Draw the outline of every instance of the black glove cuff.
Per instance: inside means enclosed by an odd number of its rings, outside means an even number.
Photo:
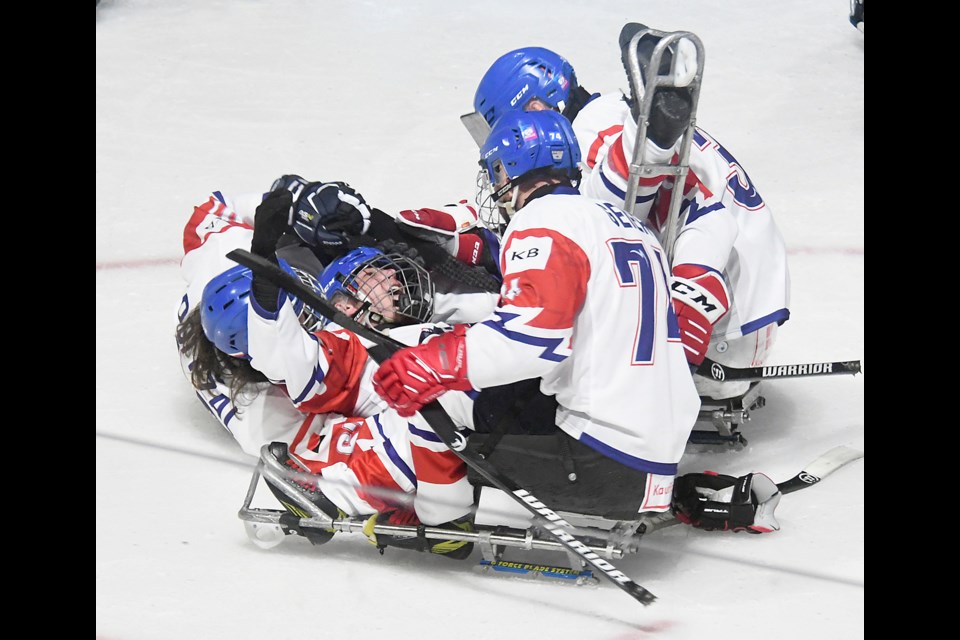
[[[276,313],[279,308],[279,295],[280,289],[273,283],[265,279],[254,276],[252,281],[251,292],[258,305],[266,311],[272,313]]]
[[[723,503],[712,501],[704,501],[697,506],[694,513],[688,515],[696,527],[708,530],[718,529],[723,530],[729,530],[749,527],[754,523],[755,513],[755,507],[751,504],[739,504]]]

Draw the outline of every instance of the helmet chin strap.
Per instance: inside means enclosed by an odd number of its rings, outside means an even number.
[[[506,221],[507,227],[516,213],[516,204],[518,203],[520,188],[511,181],[507,186],[508,188],[512,189],[512,194],[509,201],[502,203],[498,200],[497,205],[500,211],[501,215]]]
[[[360,323],[373,329],[377,329],[386,323],[383,316],[372,308],[372,303],[369,299],[365,299],[361,302],[361,306],[352,317]]]

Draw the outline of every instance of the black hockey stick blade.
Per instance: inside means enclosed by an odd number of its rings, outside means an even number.
[[[797,475],[783,482],[777,483],[777,486],[783,494],[791,493],[818,483],[824,478],[843,466],[864,456],[863,451],[842,445],[833,448],[805,466]]]
[[[859,360],[764,366],[759,367],[737,368],[727,366],[705,359],[695,372],[699,375],[718,381],[745,381],[837,375],[853,375],[861,373],[861,364]]]
[[[597,554],[571,533],[572,526],[533,495],[502,474],[497,468],[474,452],[465,449],[466,441],[446,412],[436,400],[418,411],[440,439],[460,458],[495,487],[508,494],[533,515],[533,521],[547,531],[568,549],[576,553],[608,579],[642,604],[651,605],[657,597]],[[252,270],[258,277],[262,277],[299,298],[302,302],[340,326],[378,345],[368,350],[372,358],[379,363],[405,345],[357,322],[352,318],[339,311],[312,289],[274,263],[241,248],[228,252],[227,257]]]

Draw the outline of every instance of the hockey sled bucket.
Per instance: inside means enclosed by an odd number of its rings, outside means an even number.
[[[568,549],[547,532],[535,526],[494,524],[496,511],[482,517],[478,509],[476,531],[466,531],[427,526],[376,524],[373,529],[374,534],[400,538],[415,538],[434,541],[471,541],[482,554],[481,568],[487,573],[552,579],[580,585],[596,584],[582,557]],[[333,532],[366,534],[369,530],[368,516],[348,517],[333,520],[302,496],[290,482],[292,472],[270,455],[262,455],[251,479],[244,502],[238,513],[248,536],[257,547],[267,549],[277,546],[289,535],[303,536],[315,545]],[[585,546],[599,557],[613,560],[638,551],[641,537],[651,531],[676,522],[669,513],[632,521],[614,521],[600,517],[564,512],[557,513],[573,525]],[[261,477],[277,488],[309,517],[299,517],[284,509],[252,507]],[[504,558],[505,549],[553,551],[565,554],[566,566],[534,564]],[[484,486],[480,492],[499,491]]]
[[[639,178],[660,175],[674,175],[674,182],[662,244],[666,251],[668,262],[672,264],[673,246],[678,231],[679,213],[685,179],[689,170],[689,154],[694,132],[705,56],[702,42],[695,34],[685,31],[667,32],[646,28],[638,31],[632,36],[624,62],[632,87],[644,87],[643,99],[639,102],[639,114],[637,120],[637,135],[632,159],[629,166],[629,178],[625,199],[625,208],[630,214],[634,213]],[[682,135],[676,163],[653,163],[645,160],[645,146],[654,94],[657,87],[689,88],[692,99],[690,122]],[[637,52],[638,44],[647,34],[660,39],[652,51],[649,69],[659,69],[665,51],[673,45],[677,54],[673,55],[669,75],[650,74],[644,83]],[[679,50],[681,40],[687,40],[696,48],[697,70],[691,77],[681,79],[679,83],[673,79],[680,59]]]
[[[308,518],[292,518],[286,510],[257,508],[251,506],[261,475],[268,477],[277,472],[284,473],[283,467],[272,468],[268,459],[265,465],[262,461],[255,471],[238,516],[244,523],[248,535],[257,546],[268,548],[275,546],[287,535],[306,535],[306,530],[333,531],[348,533],[363,533],[369,516],[332,520],[314,507],[319,513]],[[449,540],[475,542],[487,560],[499,560],[505,547],[567,552],[565,547],[551,537],[541,534],[537,528],[521,529],[506,527],[487,527],[471,532],[426,526],[376,524],[373,533],[397,537],[418,537],[440,541]],[[636,551],[640,536],[646,530],[640,521],[633,523],[609,523],[610,529],[596,529],[597,535],[594,539],[585,539],[590,550],[603,558],[612,559],[622,558],[626,553]],[[577,514],[564,514],[571,520],[578,520]],[[592,528],[586,524],[583,529],[589,532]],[[295,491],[291,490],[289,497],[295,498]],[[284,487],[282,477],[277,484]]]

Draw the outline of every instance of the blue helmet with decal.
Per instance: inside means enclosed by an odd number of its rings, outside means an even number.
[[[210,280],[203,290],[200,305],[201,324],[205,336],[219,350],[233,357],[248,359],[247,316],[252,285],[252,274],[249,268],[238,265],[227,270]],[[317,331],[326,320],[298,299],[291,298],[301,323],[307,331]],[[281,260],[280,267],[299,278],[302,282],[319,292],[317,281],[312,275]]]
[[[209,281],[203,290],[200,304],[201,324],[206,338],[222,352],[234,357],[247,358],[247,312],[252,283],[252,275],[249,268],[238,265],[222,273]]]
[[[506,112],[516,109],[523,110],[533,98],[539,99],[552,109],[563,112],[569,103],[571,93],[577,86],[576,75],[572,66],[566,59],[552,51],[541,47],[525,47],[507,53],[496,60],[482,78],[474,97],[474,108],[491,125]]]
[[[363,265],[380,257],[384,254],[377,249],[370,247],[358,247],[330,263],[321,273],[318,281],[322,295],[328,300],[332,300],[336,293],[342,292],[354,296],[356,290],[355,275],[361,269]]]
[[[494,200],[498,202],[515,186],[517,181],[533,171],[552,172],[562,174],[575,181],[580,177],[579,163],[581,158],[578,141],[568,120],[559,113],[552,111],[513,111],[501,117],[495,124],[480,150],[480,164],[492,188]]]
[[[335,303],[337,294],[347,296],[355,302],[357,307],[352,317],[359,322],[374,328],[386,325],[399,325],[429,321],[433,314],[435,289],[431,279],[421,260],[399,252],[389,251],[385,252],[373,247],[360,247],[349,252],[328,265],[321,274],[318,282],[321,292],[327,300]]]

